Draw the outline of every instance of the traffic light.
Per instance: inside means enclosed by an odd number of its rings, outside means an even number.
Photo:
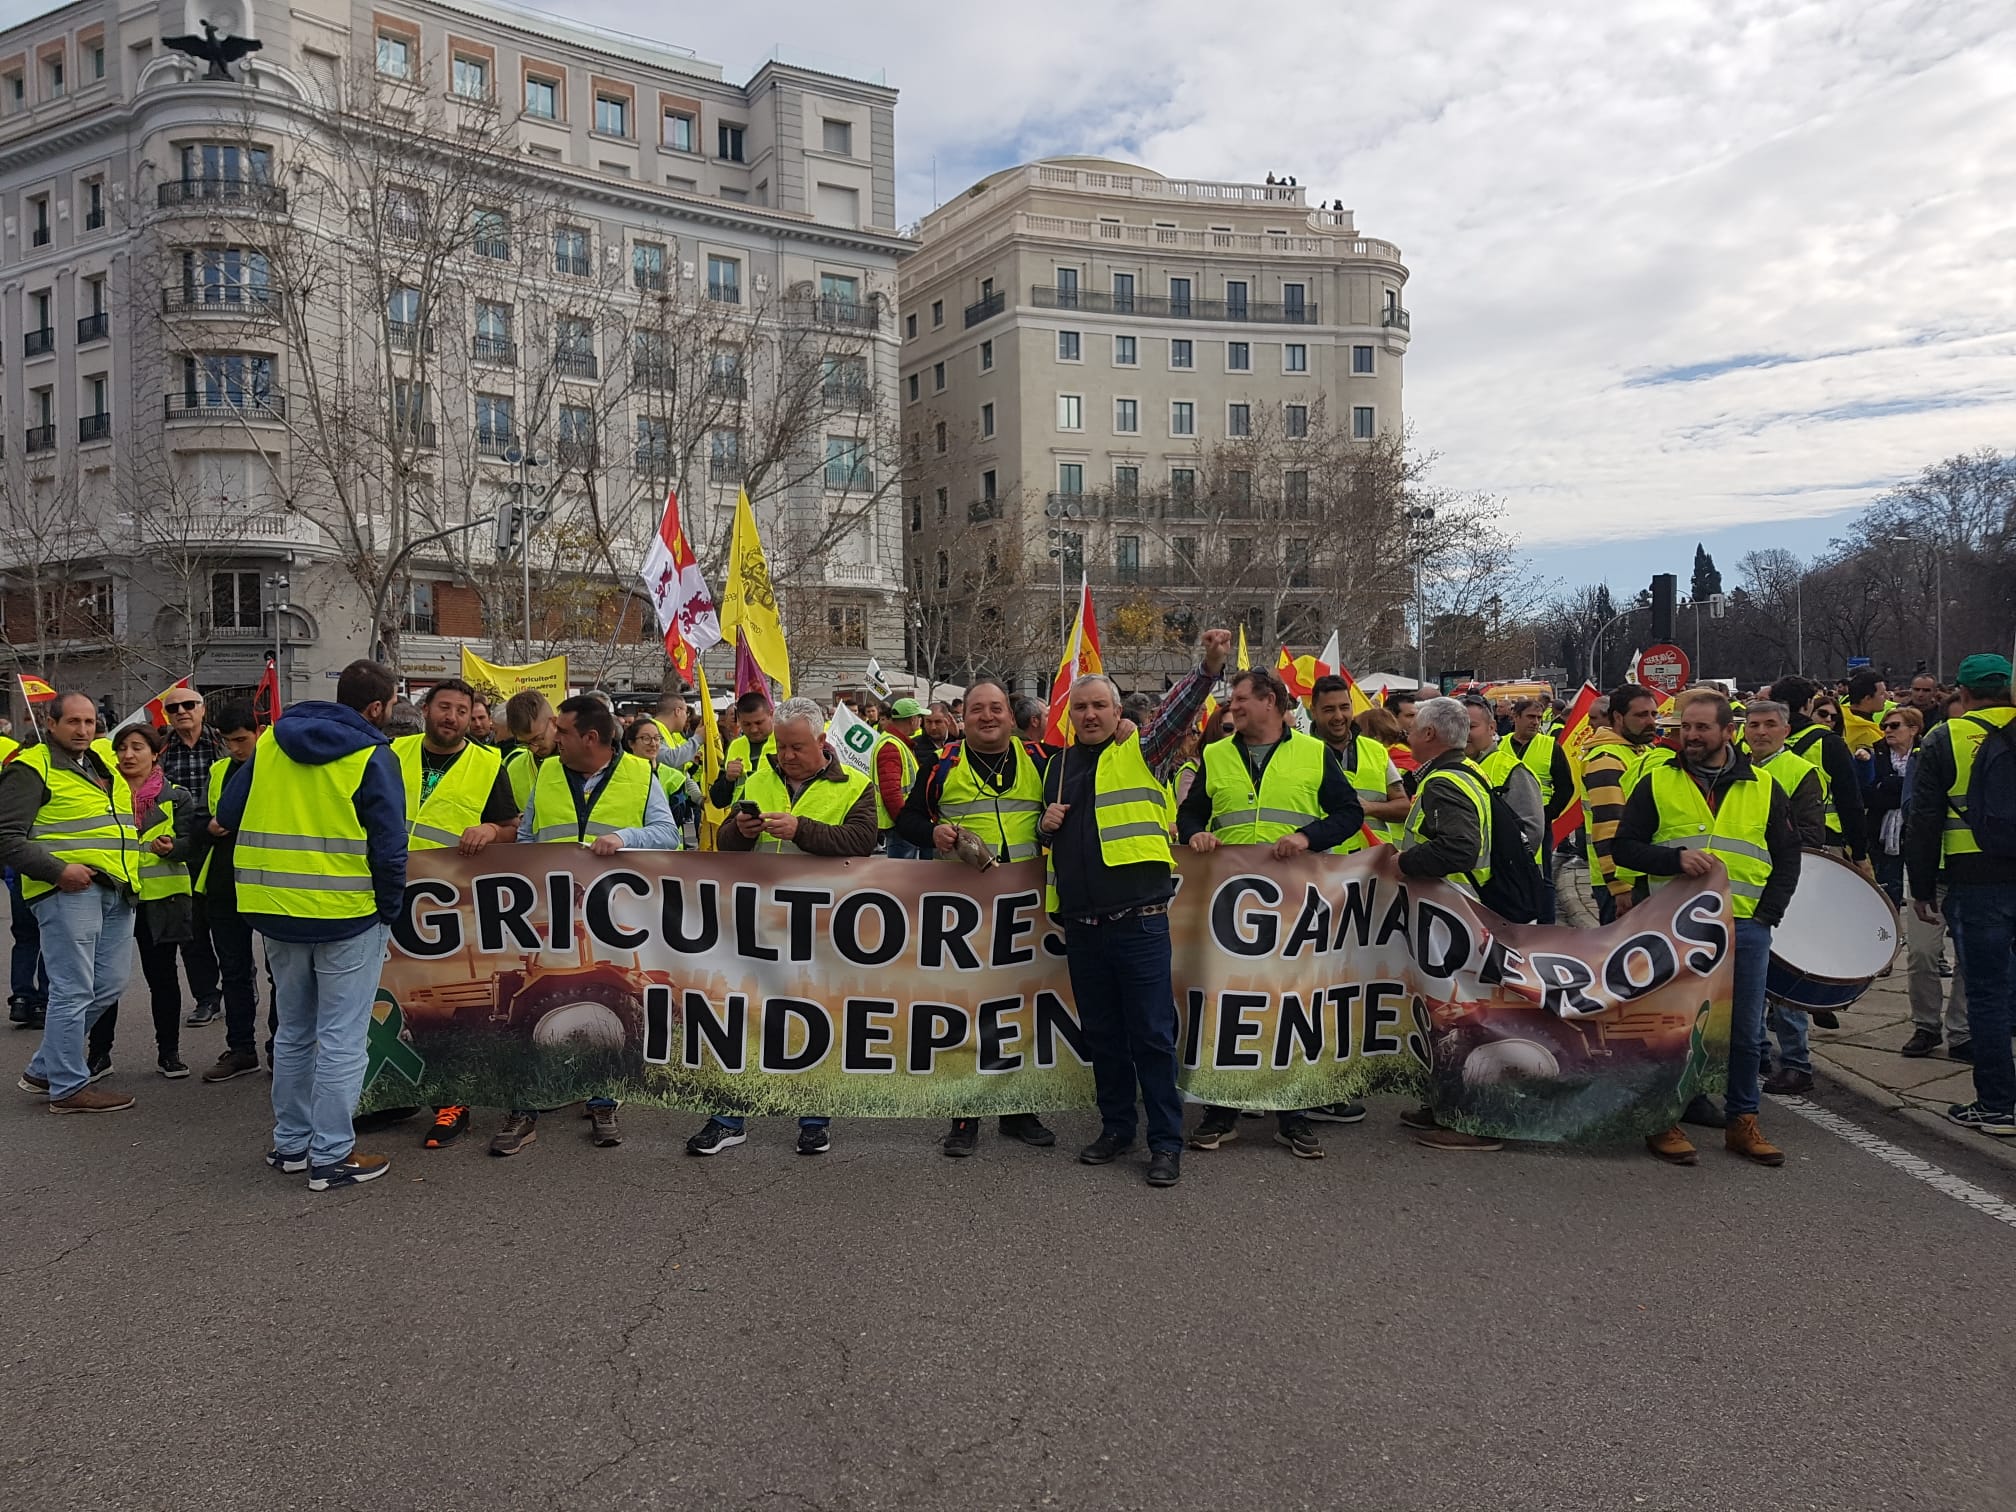
[[[1673,637],[1677,579],[1675,574],[1656,574],[1651,583],[1651,607],[1652,613],[1651,640],[1660,643],[1670,642]]]
[[[513,500],[507,499],[499,503],[495,516],[495,535],[497,556],[504,557],[511,555],[518,545],[520,525],[518,504]]]

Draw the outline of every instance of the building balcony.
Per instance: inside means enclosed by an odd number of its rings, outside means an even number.
[[[205,640],[223,642],[271,642],[271,634],[263,624],[247,624],[222,621],[207,616],[199,617],[197,629],[199,637]]]
[[[37,227],[33,230],[31,241],[35,247],[43,247],[50,244],[52,236],[51,228],[45,224]]]
[[[393,428],[394,436],[403,436],[415,450],[432,452],[438,449],[438,431],[434,422],[418,418],[413,418],[402,420],[395,417]]]
[[[79,444],[99,442],[110,440],[112,433],[112,417],[108,412],[81,417],[79,421]]]
[[[633,267],[633,286],[641,292],[654,293],[665,293],[668,287],[668,275],[665,268]]]
[[[738,305],[742,302],[740,285],[736,283],[709,282],[707,289],[707,297],[711,302]]]
[[[509,240],[487,237],[474,240],[471,250],[475,256],[508,262],[512,258]]]
[[[101,312],[96,314],[80,317],[77,322],[77,341],[79,345],[109,339],[109,312]]]
[[[256,513],[243,509],[236,511],[196,512],[187,514],[171,511],[158,520],[143,513],[137,517],[141,545],[173,545],[176,549],[203,547],[268,549],[321,546],[322,534],[311,520],[293,512]]]
[[[965,308],[964,317],[965,327],[969,329],[1001,313],[1005,308],[1005,292],[997,290]]]
[[[84,228],[88,233],[103,229],[106,223],[106,217],[103,208],[88,211],[84,219]]]
[[[853,299],[831,296],[816,296],[789,302],[789,311],[798,318],[819,324],[852,329],[874,330],[879,324],[879,306],[873,299]]]
[[[169,285],[162,290],[163,312],[260,320],[276,320],[280,317],[283,297],[280,292],[261,285],[229,283],[207,284],[193,282]]]
[[[593,439],[561,438],[555,442],[554,457],[555,464],[562,469],[574,469],[593,470],[599,466],[599,446]]]
[[[389,320],[387,324],[387,340],[393,350],[410,353],[433,352],[435,343],[431,326],[422,322]]]
[[[1202,299],[1177,299],[1156,295],[1117,295],[1107,292],[1037,285],[1032,288],[1032,303],[1038,308],[1163,319],[1255,324],[1309,325],[1318,323],[1319,308],[1315,303],[1290,304]]]
[[[577,255],[565,253],[555,253],[554,270],[558,275],[580,278],[589,277],[591,270],[591,260],[586,253]]]
[[[709,464],[709,482],[716,485],[727,484],[740,484],[745,479],[745,468],[739,459],[712,458]]]
[[[860,411],[869,407],[873,392],[865,382],[826,382],[822,387],[821,396],[825,407],[831,410],[848,411]]]
[[[971,523],[983,523],[1001,520],[1005,512],[1003,501],[998,498],[971,501],[968,506],[968,518]]]
[[[187,391],[164,396],[164,419],[171,422],[186,421],[226,421],[247,420],[257,423],[273,423],[285,420],[285,395],[278,393],[241,392],[195,393]]]
[[[632,454],[632,466],[635,471],[646,476],[661,477],[668,475],[671,469],[672,455],[668,445],[647,445],[637,447]]]
[[[564,349],[557,350],[554,357],[555,370],[561,377],[590,380],[597,378],[599,371],[599,363],[595,353]]]
[[[669,392],[674,388],[674,365],[668,358],[633,358],[633,377],[638,387],[645,390],[662,393]]]
[[[1382,312],[1382,326],[1411,332],[1411,316],[1405,308],[1397,306],[1389,306]]]
[[[197,178],[166,181],[158,186],[158,205],[164,209],[190,207],[259,210],[284,213],[287,208],[287,192],[284,187],[267,181],[236,178]]]
[[[24,453],[34,455],[53,451],[56,444],[56,427],[52,424],[28,428],[25,433]]]
[[[517,366],[517,353],[514,341],[509,337],[477,335],[473,338],[471,352],[473,361],[493,366],[512,367]]]
[[[426,225],[423,216],[407,213],[395,213],[387,216],[383,223],[387,239],[409,243],[416,243],[422,241],[426,232]]]
[[[739,373],[710,373],[706,381],[706,391],[709,396],[736,399],[745,398],[747,387],[746,381]]]
[[[503,459],[518,447],[517,437],[511,432],[479,429],[476,434],[475,448],[478,455],[495,459]]]
[[[39,329],[26,331],[23,338],[25,356],[30,358],[54,353],[54,328],[44,327]]]

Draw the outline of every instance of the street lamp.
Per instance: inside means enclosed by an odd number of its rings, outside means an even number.
[[[1943,683],[1943,610],[1944,606],[1943,583],[1943,550],[1935,544],[1933,555],[1935,570],[1935,654],[1934,677]],[[1892,541],[1916,544],[1917,537],[1904,533],[1893,533],[1884,538]]]
[[[514,443],[505,452],[502,459],[515,470],[517,480],[514,490],[515,511],[519,530],[519,548],[521,556],[521,599],[523,631],[526,661],[532,660],[532,626],[529,554],[531,534],[536,524],[542,521],[548,512],[545,507],[529,508],[528,501],[533,498],[542,498],[547,490],[545,485],[529,487],[526,477],[527,470],[545,465],[545,459],[524,450]]]
[[[1419,530],[1410,530],[1415,569],[1415,597],[1417,652],[1417,684],[1426,685],[1426,664],[1425,592],[1424,575],[1426,542],[1424,528],[1436,518],[1433,506],[1409,506],[1403,512],[1404,518]]]
[[[290,585],[289,575],[283,570],[278,570],[264,580],[273,615],[273,652],[276,682],[282,677],[281,659],[284,647],[284,615],[289,609],[286,598]]]

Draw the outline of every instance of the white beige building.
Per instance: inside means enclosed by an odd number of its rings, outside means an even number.
[[[81,0],[0,33],[0,551],[7,648],[17,666],[88,687],[124,707],[188,670],[207,688],[250,685],[276,645],[289,700],[323,695],[336,668],[379,645],[417,682],[451,669],[463,641],[492,657],[569,651],[577,681],[655,688],[663,656],[628,590],[670,483],[713,582],[736,488],[746,480],[765,528],[802,679],[815,690],[902,655],[904,529],[890,448],[897,389],[896,265],[914,246],[895,230],[893,90],[773,59],[741,85],[686,51],[480,0],[165,0],[139,5]],[[260,44],[221,80],[163,41],[204,24]],[[546,512],[533,538],[528,641],[523,565],[499,551],[494,515],[519,502]]]
[[[1327,579],[1307,564],[1321,553],[1323,475],[1402,427],[1403,362],[1411,331],[1399,248],[1358,233],[1350,210],[1310,207],[1300,186],[1171,179],[1127,163],[1066,157],[1007,169],[979,182],[922,220],[920,253],[902,266],[902,421],[910,461],[906,478],[907,569],[920,606],[912,621],[914,665],[1018,675],[1028,689],[1054,668],[1059,584],[1074,599],[1082,566],[1105,613],[1110,662],[1116,613],[1133,613],[1143,675],[1180,662],[1173,649],[1204,614],[1246,619],[1255,647],[1317,639]],[[1015,627],[1018,606],[1035,605],[1034,623]]]

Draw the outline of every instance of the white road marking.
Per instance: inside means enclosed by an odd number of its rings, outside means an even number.
[[[1798,1096],[1776,1096],[1772,1100],[1873,1156],[1995,1220],[2016,1229],[2016,1206],[1868,1131],[1853,1122]]]

